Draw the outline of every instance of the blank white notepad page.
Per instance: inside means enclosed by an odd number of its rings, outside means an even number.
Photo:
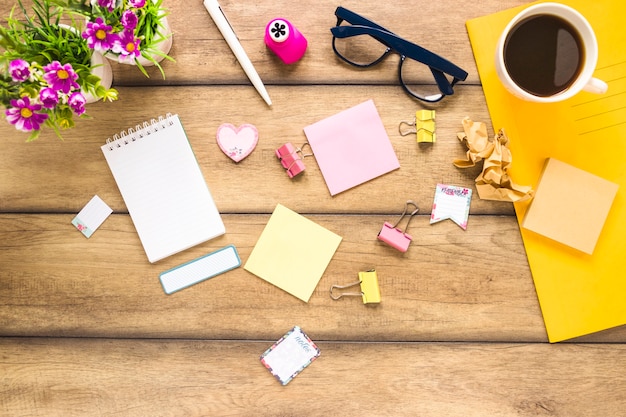
[[[111,141],[102,146],[102,150],[124,200],[148,258],[150,262],[154,262],[225,233],[225,228],[178,116],[171,116],[147,123],[141,129],[124,131],[121,138]]]

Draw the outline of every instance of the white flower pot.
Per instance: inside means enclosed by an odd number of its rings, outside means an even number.
[[[113,79],[112,68],[109,60],[105,59],[101,53],[94,50],[91,59],[92,70],[91,73],[97,76],[101,79],[101,85],[106,89],[112,88],[111,87]],[[86,99],[86,103],[92,103],[97,102],[100,98],[95,97],[91,94],[83,90],[82,92]]]

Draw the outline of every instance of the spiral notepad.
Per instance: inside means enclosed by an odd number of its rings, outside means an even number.
[[[101,148],[127,207],[149,261],[154,262],[226,233],[225,228],[221,218],[178,116],[169,114],[120,133],[109,139]]]

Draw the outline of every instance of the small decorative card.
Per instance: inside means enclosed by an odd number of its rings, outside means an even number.
[[[108,217],[112,213],[112,209],[99,197],[96,194],[83,208],[72,221],[72,224],[88,238],[92,235],[95,231]]]
[[[236,127],[228,122],[220,125],[217,131],[216,137],[218,145],[223,152],[225,154],[235,162],[239,162],[248,156],[255,148],[258,142],[258,130],[254,125],[246,124]]]
[[[441,184],[437,184],[431,215],[430,224],[449,219],[459,225],[462,229],[466,230],[472,194],[472,190],[468,188]]]
[[[284,385],[288,383],[301,372],[314,360],[320,355],[320,350],[310,338],[302,331],[300,327],[296,326],[262,354],[260,358],[262,364]]]

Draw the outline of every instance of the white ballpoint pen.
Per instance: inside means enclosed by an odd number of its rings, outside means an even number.
[[[262,81],[242,46],[233,29],[223,13],[217,0],[204,0],[204,5],[213,20],[251,82],[258,92],[268,105],[272,105],[269,95]]]

